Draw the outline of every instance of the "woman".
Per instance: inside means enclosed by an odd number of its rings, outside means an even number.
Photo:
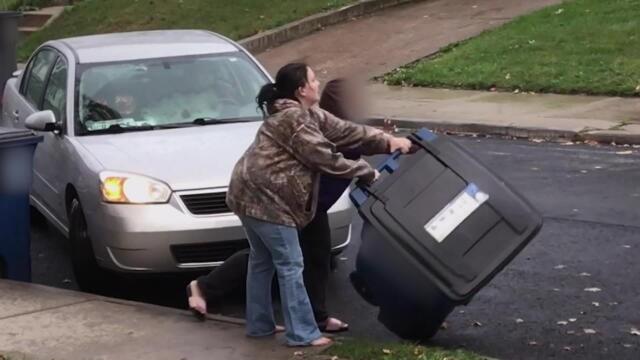
[[[303,278],[317,325],[322,332],[333,333],[349,330],[348,324],[336,318],[330,317],[326,309],[326,292],[330,272],[331,252],[331,233],[327,212],[351,183],[351,179],[343,179],[324,175],[320,181],[320,186],[316,214],[312,221],[300,231],[299,238],[304,262]],[[227,259],[221,266],[191,282],[188,289],[190,306],[196,316],[202,319],[208,307],[220,302],[224,297],[246,288],[246,279],[249,249],[238,251]],[[353,88],[352,83],[344,79],[334,79],[326,84],[319,104],[321,108],[342,119],[354,120],[362,118],[362,102],[355,95],[359,93]],[[360,156],[356,150],[343,155],[349,159],[356,159]]]
[[[350,185],[351,179],[325,175],[320,178],[320,188],[315,217],[300,233],[300,244],[304,258],[304,265],[303,278],[312,307],[315,319],[321,331],[329,333],[348,331],[348,324],[336,318],[329,316],[326,304],[326,294],[330,271],[331,255],[331,232],[328,215],[328,211]],[[342,79],[333,79],[326,84],[319,103],[320,108],[342,119],[353,121],[361,119],[364,106],[352,82]],[[357,149],[343,152],[345,158],[355,160],[360,159],[360,153]]]
[[[364,154],[410,150],[410,141],[389,136],[378,130],[345,122],[316,107],[319,100],[319,84],[313,71],[304,64],[295,63],[284,66],[277,74],[275,84],[267,84],[261,90],[257,98],[259,106],[268,116],[259,130],[255,140],[235,166],[227,196],[227,204],[241,219],[249,240],[250,250],[247,280],[247,335],[252,336],[267,336],[276,331],[271,304],[271,282],[275,272],[278,276],[287,343],[293,346],[320,346],[330,344],[330,339],[322,337],[314,318],[302,277],[303,261],[298,239],[298,230],[308,225],[315,215],[320,173],[348,179],[357,177],[370,184],[377,176],[377,172],[363,160],[347,160],[339,151],[359,151]]]

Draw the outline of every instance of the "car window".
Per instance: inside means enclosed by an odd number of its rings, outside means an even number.
[[[187,125],[200,118],[221,119],[227,120],[242,119],[261,120],[262,116],[257,107],[255,98],[261,86],[268,81],[266,75],[243,53],[236,52],[221,54],[212,54],[173,58],[165,58],[109,63],[86,64],[79,67],[77,77],[78,88],[76,96],[78,106],[76,110],[77,134],[79,135],[102,131],[113,127],[122,128],[156,128],[168,125]]]
[[[59,57],[51,73],[44,96],[43,106],[43,110],[51,110],[54,114],[57,122],[63,123],[66,119],[65,113],[66,111],[66,103],[67,93],[66,89],[67,83],[67,67],[66,63],[62,57]]]
[[[45,49],[39,52],[35,57],[29,73],[27,74],[27,80],[25,96],[36,108],[40,109],[42,98],[44,93],[45,83],[50,70],[56,60],[57,55],[54,51]]]

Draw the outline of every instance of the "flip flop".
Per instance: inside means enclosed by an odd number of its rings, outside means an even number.
[[[349,325],[346,323],[341,321],[341,320],[333,318],[328,318],[328,319],[320,323],[318,323],[318,327],[320,331],[327,333],[337,333],[344,332],[349,330]],[[328,327],[330,320],[334,320],[331,325],[334,325],[330,328],[328,328]],[[337,325],[337,328],[332,327]]]

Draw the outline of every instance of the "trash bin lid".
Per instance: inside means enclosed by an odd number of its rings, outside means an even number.
[[[15,129],[3,127],[0,127],[0,146],[11,145],[19,143],[26,143],[24,142],[32,143],[36,143],[42,141],[42,136],[36,136],[31,130],[25,129]]]

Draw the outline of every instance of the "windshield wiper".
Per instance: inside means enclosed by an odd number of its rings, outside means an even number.
[[[154,129],[158,128],[150,125],[131,126],[124,127],[118,124],[114,124],[105,129],[93,130],[87,133],[93,134],[100,133],[115,134],[127,132],[156,130]]]
[[[257,121],[257,118],[248,117],[242,118],[220,118],[204,117],[200,117],[193,120],[191,124],[200,125],[222,124],[235,123],[246,122]]]

